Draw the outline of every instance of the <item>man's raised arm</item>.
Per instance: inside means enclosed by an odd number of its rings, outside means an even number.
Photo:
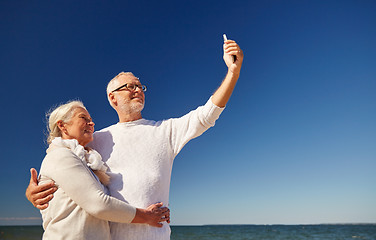
[[[30,171],[31,175],[30,182],[26,190],[25,194],[27,198],[34,206],[35,207],[41,210],[46,209],[48,206],[48,202],[53,198],[53,194],[57,189],[54,182],[52,182],[38,186],[37,171],[33,168],[31,168]]]
[[[231,40],[225,40],[223,47],[224,53],[223,58],[228,68],[227,74],[220,86],[212,96],[212,101],[216,106],[221,107],[225,107],[229,99],[232,94],[234,88],[239,77],[242,64],[244,55],[243,56],[243,52],[235,41]]]

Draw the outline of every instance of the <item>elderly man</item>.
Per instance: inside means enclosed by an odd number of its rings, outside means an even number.
[[[169,201],[169,192],[171,173],[173,161],[176,156],[188,141],[200,135],[215,123],[230,98],[239,76],[243,59],[243,53],[235,41],[227,40],[223,44],[224,53],[223,57],[228,69],[227,75],[220,86],[210,98],[206,104],[181,117],[157,122],[143,119],[141,114],[145,101],[144,92],[147,88],[131,73],[121,73],[109,82],[107,89],[107,96],[111,105],[116,111],[119,117],[118,123],[96,132],[91,146],[99,152],[110,169],[111,181],[109,188],[111,195],[127,202],[136,207],[144,208],[153,203],[162,202],[167,206]],[[111,234],[113,240],[124,239],[170,239],[170,227],[165,221],[162,228],[157,228],[142,224],[125,224],[111,223]],[[26,195],[33,205],[41,209],[46,208],[54,190],[50,185],[43,186],[37,186],[36,172],[32,171],[32,177]]]

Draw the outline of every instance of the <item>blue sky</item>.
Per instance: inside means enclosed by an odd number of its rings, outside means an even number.
[[[24,197],[31,167],[39,168],[45,153],[45,114],[51,106],[72,99],[82,99],[99,129],[117,122],[117,116],[107,102],[105,92],[106,83],[120,71],[132,71],[148,88],[143,118],[158,120],[180,116],[204,103],[219,85],[227,70],[222,60],[222,33],[238,42],[245,54],[241,76],[230,102],[214,128],[189,143],[176,158],[173,170],[170,197],[173,224],[288,224],[366,222],[376,223],[376,28],[376,3],[372,1],[134,1],[13,1],[5,0],[0,2],[0,77],[2,85],[0,95],[2,114],[0,119],[3,135],[0,141],[3,170],[0,176],[0,224],[40,224],[40,214]]]

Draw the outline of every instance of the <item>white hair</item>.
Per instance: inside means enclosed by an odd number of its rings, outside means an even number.
[[[126,75],[130,76],[129,75],[133,76],[135,75],[131,72],[120,72],[119,74],[109,81],[108,85],[107,86],[106,92],[107,94],[107,98],[111,106],[114,108],[114,106],[109,97],[109,93],[110,93],[120,85],[118,78],[121,76]]]
[[[71,100],[64,104],[61,104],[57,106],[52,108],[48,111],[46,115],[47,121],[47,135],[48,133],[47,139],[47,143],[50,144],[54,138],[59,137],[63,136],[62,135],[61,131],[58,126],[58,122],[61,121],[65,123],[68,123],[72,119],[74,112],[75,109],[80,108],[87,110],[82,102],[78,100]]]

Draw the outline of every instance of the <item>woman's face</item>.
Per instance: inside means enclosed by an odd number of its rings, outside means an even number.
[[[94,124],[90,115],[85,109],[81,108],[76,108],[74,111],[73,117],[71,118],[70,122],[66,123],[63,124],[64,128],[62,131],[63,135],[62,138],[69,139],[76,139],[80,145],[84,146],[93,140]]]

